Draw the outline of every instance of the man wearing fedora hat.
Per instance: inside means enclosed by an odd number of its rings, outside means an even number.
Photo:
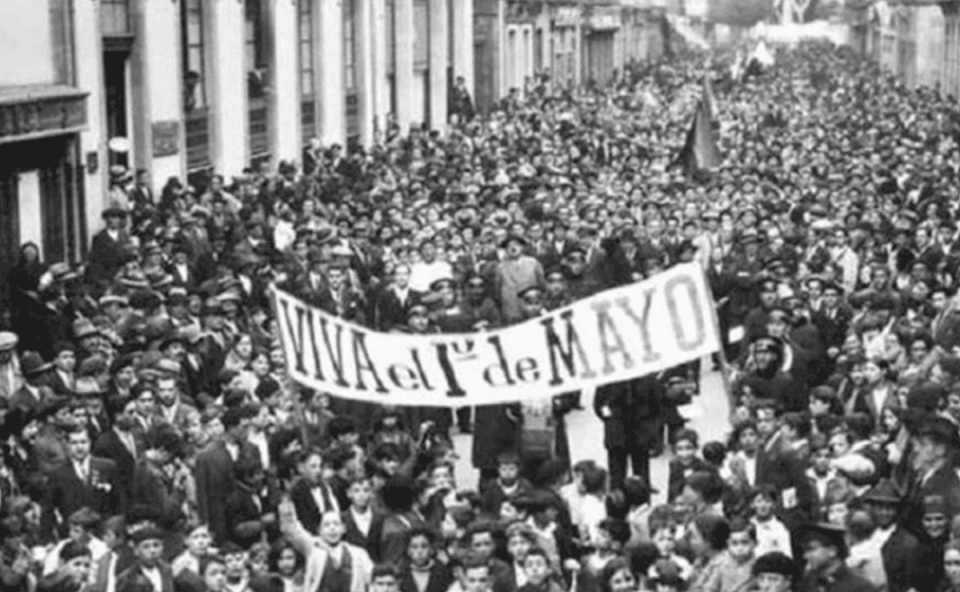
[[[891,592],[905,592],[915,587],[915,583],[921,578],[920,546],[917,538],[896,522],[902,502],[902,494],[890,479],[882,479],[861,498],[867,505],[876,526],[873,537],[880,546],[887,588]]]
[[[128,215],[127,211],[120,207],[112,206],[103,211],[102,217],[105,222],[106,227],[94,236],[88,256],[87,279],[103,288],[111,281],[126,261],[131,239],[125,227]]]
[[[960,512],[960,478],[952,465],[952,459],[960,448],[960,438],[956,425],[944,417],[936,416],[927,416],[918,420],[914,431],[911,480],[904,499],[905,511],[903,523],[916,536],[921,537],[924,531],[922,523],[925,497],[937,495],[943,497],[948,521]]]
[[[9,401],[9,407],[21,409],[25,413],[35,413],[48,404],[55,396],[54,392],[44,384],[44,377],[52,369],[53,364],[44,361],[38,352],[28,351],[22,354],[20,361],[20,366],[24,381],[23,386],[14,393]]]
[[[847,567],[845,560],[848,554],[845,529],[841,526],[816,522],[805,527],[802,534],[806,571],[798,586],[799,592],[872,592],[876,589],[871,583]]]

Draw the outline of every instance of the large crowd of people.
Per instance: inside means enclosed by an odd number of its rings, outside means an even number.
[[[629,66],[608,84],[561,88],[545,72],[502,100],[489,115],[478,116],[460,84],[445,133],[391,128],[375,147],[311,146],[301,163],[193,186],[172,178],[155,197],[147,174],[111,168],[110,202],[83,266],[42,260],[37,245],[24,244],[6,282],[0,338],[0,590],[7,592],[557,592],[937,591],[960,590],[960,431],[960,261],[956,100],[931,89],[910,89],[848,49],[811,42],[777,52],[775,65],[733,76],[730,58],[676,50],[668,59]],[[381,331],[417,334],[478,331],[523,321],[605,289],[641,280],[680,262],[701,262],[713,290],[724,348],[713,359],[598,388],[596,393],[455,410],[368,404],[309,390],[288,380],[268,292],[280,288],[333,314]],[[715,128],[723,164],[713,171],[687,171],[676,161],[705,77],[713,79]],[[587,405],[602,420],[607,458],[572,463],[564,416]],[[704,442],[677,410],[697,398],[729,397],[729,439]],[[472,464],[480,474],[476,489],[458,488],[452,433],[473,433]],[[650,458],[669,455],[669,481],[651,484]],[[711,363],[726,375],[724,392],[699,387]]]

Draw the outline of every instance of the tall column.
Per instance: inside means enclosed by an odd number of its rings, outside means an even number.
[[[415,37],[413,0],[395,0],[394,8],[395,30],[394,34],[395,70],[395,83],[397,98],[396,117],[400,130],[404,133],[408,132],[410,126],[416,119],[419,105],[415,105],[415,100],[411,100],[411,92],[415,83],[414,76],[414,43]]]
[[[298,7],[296,0],[268,0],[267,21],[269,36],[269,91],[267,95],[268,122],[270,149],[275,164],[280,160],[299,160],[302,145],[300,120],[299,41]]]
[[[316,64],[320,82],[317,91],[319,102],[320,139],[327,145],[334,143],[346,144],[346,115],[343,19],[343,0],[320,0],[315,4],[317,8],[319,39],[320,41]]]
[[[377,133],[375,140],[379,142],[385,137],[385,133],[387,118],[391,108],[390,90],[388,78],[388,69],[389,57],[395,49],[387,47],[387,28],[393,25],[387,20],[386,0],[369,0],[370,10],[370,20],[369,25],[371,29],[372,67],[373,122]]]
[[[429,5],[429,75],[430,109],[429,118],[431,129],[443,132],[446,128],[448,88],[447,76],[448,60],[448,30],[449,24],[446,0],[430,0]]]
[[[89,92],[86,100],[87,116],[87,129],[80,133],[81,151],[83,155],[93,152],[98,154],[99,170],[93,173],[84,172],[84,181],[87,231],[90,236],[102,228],[101,213],[105,205],[107,168],[106,140],[104,137],[106,116],[102,65],[103,57],[101,41],[99,3],[91,2],[76,2],[73,7],[76,75],[75,86]]]
[[[149,0],[138,0],[135,33],[139,51],[133,52],[131,66],[134,87],[133,110],[136,165],[150,171],[156,195],[167,178],[174,176],[183,178],[186,169],[185,132],[183,121],[182,65],[179,51],[170,51],[171,47],[180,48],[180,7],[178,3],[156,2]],[[170,150],[154,151],[154,130],[163,127],[177,129],[176,153],[169,154]]]
[[[245,2],[234,0],[209,0],[203,4],[209,11],[211,22],[209,29],[211,33],[210,66],[208,76],[210,81],[212,144],[212,157],[216,171],[227,176],[239,175],[248,164],[249,131],[245,55]]]
[[[474,47],[473,0],[452,0],[454,34],[453,43],[454,61],[453,59],[454,76],[464,76],[467,88],[471,90],[471,95],[475,94],[473,90],[475,82],[474,69]]]
[[[357,53],[356,58],[356,70],[358,82],[358,91],[360,134],[361,145],[368,146],[372,144],[377,116],[375,87],[378,80],[375,67],[375,54],[376,50],[374,38],[378,35],[378,30],[373,27],[373,0],[355,0],[355,29]]]
[[[496,90],[494,96],[494,101],[497,101],[508,93],[510,82],[508,76],[508,61],[511,57],[507,41],[508,37],[507,32],[505,0],[496,0],[496,10],[497,14],[496,25],[496,30],[498,33],[499,41],[497,49],[498,70]]]

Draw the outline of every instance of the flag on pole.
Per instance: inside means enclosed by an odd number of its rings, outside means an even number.
[[[688,176],[700,171],[711,169],[719,165],[721,161],[716,143],[716,135],[714,127],[714,99],[709,80],[705,77],[703,87],[703,93],[695,111],[692,122],[683,147],[675,162],[680,165]]]

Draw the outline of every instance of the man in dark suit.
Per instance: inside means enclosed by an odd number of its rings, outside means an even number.
[[[37,413],[43,409],[55,396],[51,389],[43,384],[48,375],[51,368],[51,363],[45,363],[39,354],[35,352],[27,351],[22,354],[20,361],[20,367],[24,382],[23,386],[11,395],[9,402],[9,409],[19,409],[27,414]]]
[[[804,576],[796,589],[802,592],[870,592],[876,588],[869,582],[846,566],[847,546],[844,539],[845,531],[842,526],[823,524],[814,524],[805,528],[803,534],[806,569]]]
[[[242,459],[257,457],[258,453],[245,439],[251,415],[250,411],[241,407],[233,407],[226,410],[222,419],[225,431],[222,438],[212,443],[197,456],[194,472],[198,510],[201,519],[207,523],[216,542],[220,544],[228,540],[226,508],[226,500],[234,490],[235,484],[234,465]]]
[[[905,592],[912,588],[917,588],[917,580],[922,577],[922,563],[920,559],[920,549],[918,540],[896,522],[901,496],[892,482],[887,479],[882,479],[861,498],[868,504],[876,526],[875,537],[882,537],[884,541],[881,550],[888,592]]]
[[[87,507],[104,516],[124,513],[126,505],[126,498],[123,487],[117,479],[117,469],[115,463],[110,460],[91,456],[91,440],[86,427],[77,425],[72,427],[67,433],[67,460],[50,474],[47,504],[47,513],[52,518],[58,513],[62,521],[82,507]]]
[[[88,279],[103,286],[110,282],[125,263],[130,239],[129,233],[124,228],[127,218],[127,213],[124,209],[117,207],[111,207],[104,211],[102,216],[106,224],[106,228],[95,235],[92,241],[91,249],[88,255],[88,265],[87,269]]]
[[[261,538],[267,528],[276,525],[276,515],[268,510],[269,504],[263,495],[265,473],[259,463],[248,461],[235,466],[236,485],[233,491],[227,499],[227,510],[228,530],[231,541],[238,543],[242,548],[247,549]]]
[[[162,530],[154,527],[144,527],[134,531],[131,536],[136,562],[117,576],[116,590],[138,590],[151,589],[155,592],[174,592],[174,577],[170,565],[162,560],[165,534]]]
[[[371,483],[369,478],[359,478],[353,480],[348,487],[347,494],[350,501],[348,508],[343,511],[341,515],[345,529],[344,541],[364,549],[368,552],[372,560],[378,561],[380,536],[385,515],[373,508],[371,503],[373,495]]]
[[[925,512],[925,499],[930,496],[940,496],[944,500],[945,512],[949,521],[960,512],[960,480],[950,461],[960,446],[960,437],[954,424],[946,418],[938,416],[932,416],[918,420],[919,425],[914,438],[914,445],[913,473],[906,494],[903,523],[910,532],[919,537],[924,533],[922,519]]]
[[[135,412],[136,402],[132,400],[123,401],[119,400],[111,403],[111,412],[113,416],[113,424],[111,429],[104,432],[98,437],[94,446],[94,456],[105,458],[113,461],[117,468],[118,481],[125,486],[127,495],[132,494],[132,487],[135,463],[143,449],[142,434],[137,429],[137,423],[134,416]]]
[[[327,287],[316,295],[315,304],[330,314],[362,325],[365,324],[366,309],[362,295],[347,284],[347,271],[343,266],[333,265],[327,270]]]
[[[331,488],[323,479],[323,459],[321,453],[314,448],[301,453],[299,461],[302,478],[297,481],[291,489],[290,494],[291,499],[296,509],[296,515],[306,530],[311,533],[316,533],[323,515],[327,511],[340,511],[341,509]]]
[[[637,379],[608,384],[598,388],[594,400],[594,410],[604,424],[604,444],[607,450],[611,489],[621,487],[626,476],[628,458],[632,461],[633,474],[650,482],[650,451],[657,448],[662,432],[661,420],[665,389],[655,375],[648,375]]]
[[[773,487],[780,495],[779,505],[782,509],[781,518],[789,528],[805,523],[809,519],[813,498],[813,490],[805,474],[805,461],[794,453],[784,438],[780,426],[780,407],[776,402],[768,399],[757,400],[754,410],[757,418],[757,426],[760,438],[764,441],[756,453],[755,472],[755,486],[766,485]]]
[[[834,282],[826,282],[823,287],[823,295],[818,307],[813,312],[812,321],[818,327],[825,346],[829,354],[835,358],[847,334],[850,322],[853,316],[853,312],[849,305],[842,300],[842,288]]]
[[[395,269],[392,283],[381,291],[378,295],[374,309],[375,324],[380,331],[389,331],[397,327],[406,326],[407,314],[412,306],[421,303],[423,294],[409,287],[410,269],[408,265],[400,264]]]

